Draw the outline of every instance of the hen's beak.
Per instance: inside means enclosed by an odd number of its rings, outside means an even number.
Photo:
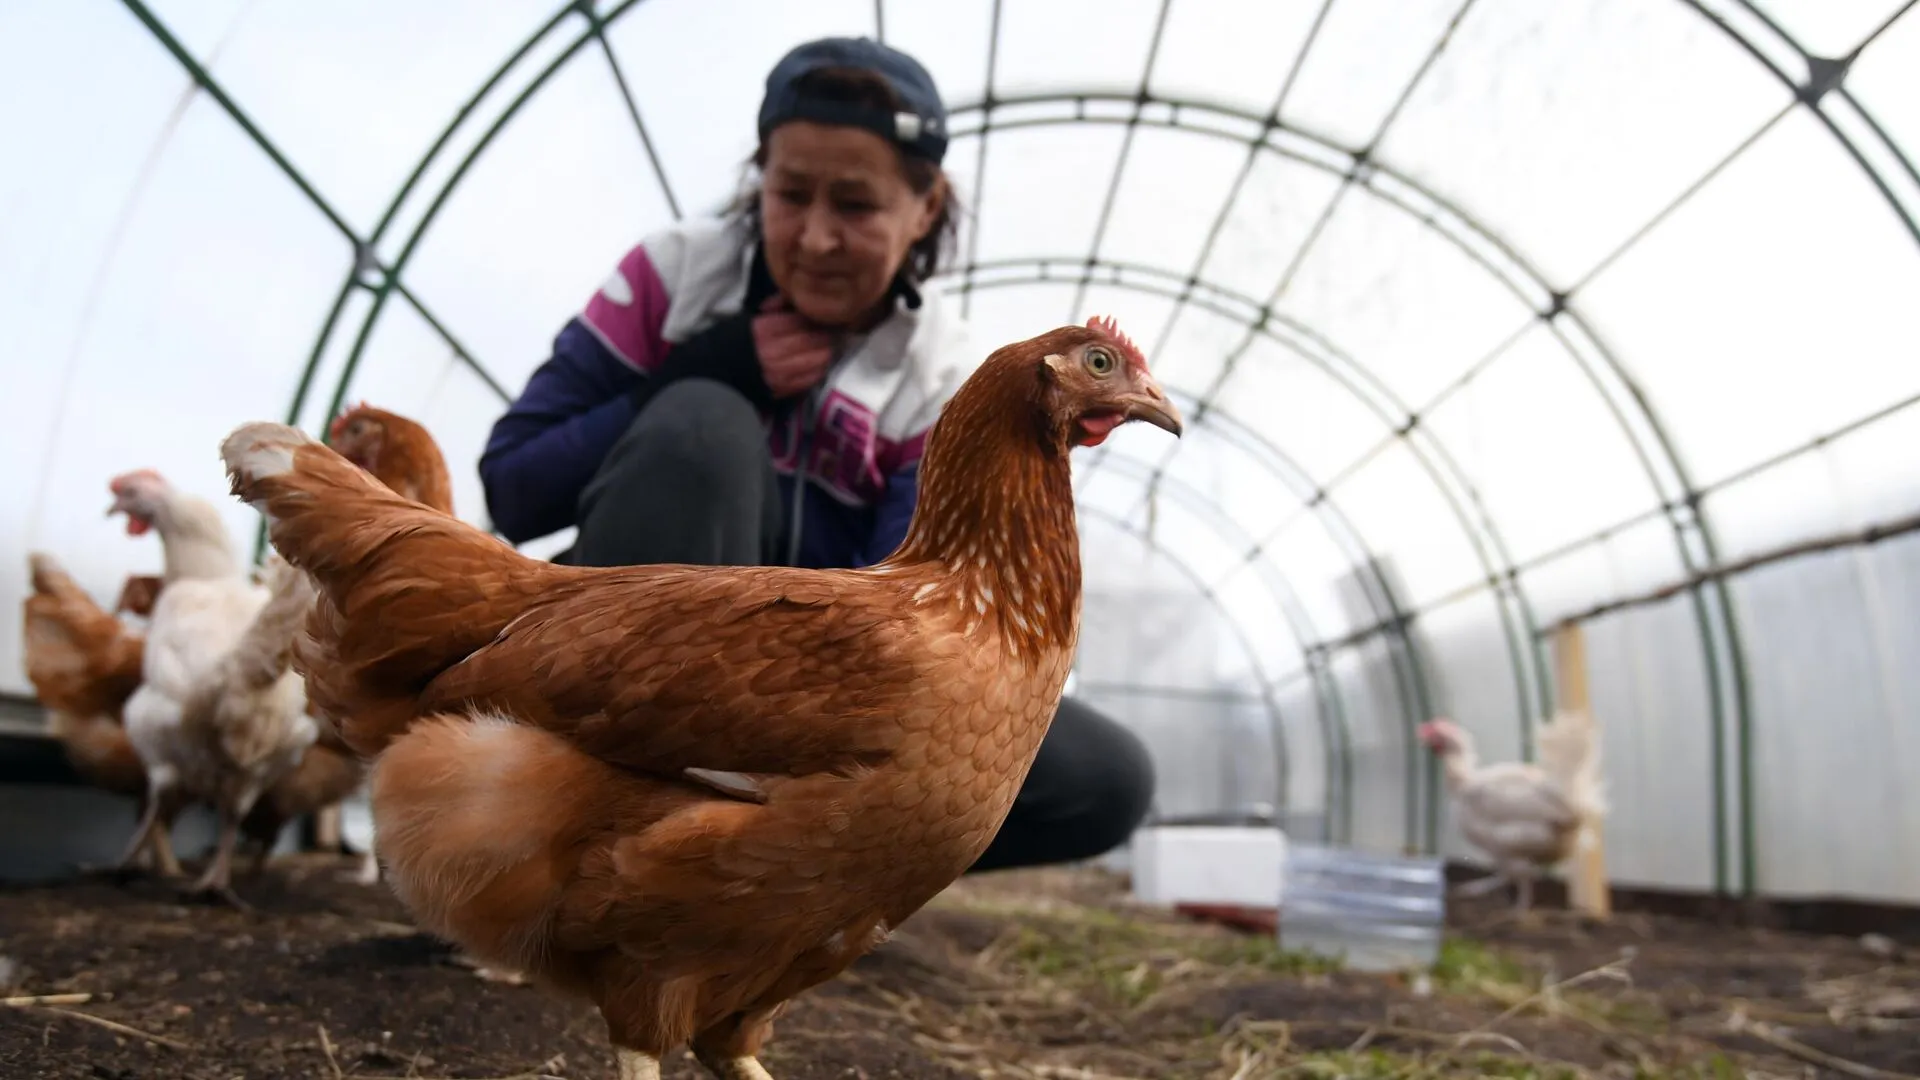
[[[1128,418],[1145,421],[1178,437],[1183,434],[1183,421],[1178,411],[1152,377],[1144,374],[1138,380],[1139,389],[1123,397],[1122,401]]]

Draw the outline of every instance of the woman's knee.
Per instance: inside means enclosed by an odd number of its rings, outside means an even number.
[[[696,377],[677,380],[655,393],[611,452],[604,467],[672,468],[680,475],[707,478],[730,476],[751,465],[758,480],[758,467],[767,455],[765,430],[756,409],[741,392],[716,380]]]
[[[1083,782],[1089,809],[1084,820],[1084,840],[1093,855],[1103,853],[1125,842],[1146,818],[1154,800],[1157,778],[1150,751],[1139,737],[1123,724],[1073,699],[1063,698],[1058,709],[1061,714],[1072,713],[1082,741]]]

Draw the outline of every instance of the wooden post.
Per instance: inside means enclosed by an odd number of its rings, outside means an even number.
[[[1595,741],[1601,738],[1598,720],[1591,708],[1583,628],[1577,621],[1560,626],[1553,639],[1560,711],[1586,714]],[[1603,919],[1611,915],[1611,897],[1606,869],[1603,828],[1597,829],[1593,846],[1576,854],[1570,862],[1569,903],[1574,910]]]

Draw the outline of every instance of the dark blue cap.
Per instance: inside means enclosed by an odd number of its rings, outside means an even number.
[[[793,119],[860,127],[888,139],[904,151],[940,163],[948,144],[947,113],[932,77],[916,59],[870,38],[822,38],[794,48],[775,65],[766,80],[766,93],[759,113],[758,128],[762,142],[776,126]],[[801,77],[819,68],[857,68],[877,75],[891,87],[903,105],[899,113],[860,104],[801,97],[796,88]]]

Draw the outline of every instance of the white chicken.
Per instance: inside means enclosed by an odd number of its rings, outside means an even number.
[[[305,575],[275,558],[267,567],[267,587],[251,583],[213,504],[177,489],[150,469],[115,477],[110,486],[115,498],[109,513],[126,513],[130,535],[159,531],[165,558],[164,585],[152,610],[143,658],[143,682],[124,706],[126,734],[146,767],[150,792],[141,823],[121,862],[127,868],[190,801],[208,802],[220,817],[216,853],[193,888],[245,907],[231,889],[231,861],[242,821],[265,791],[296,765],[318,734],[317,724],[307,715],[304,681],[289,668],[291,644],[314,596]]]
[[[1589,713],[1565,710],[1537,732],[1538,763],[1504,762],[1480,765],[1472,736],[1453,721],[1439,717],[1419,727],[1419,739],[1442,759],[1446,783],[1453,799],[1458,824],[1464,838],[1493,858],[1494,875],[1459,891],[1474,896],[1512,884],[1516,891],[1515,911],[1524,914],[1531,909],[1534,880],[1542,873],[1595,841],[1606,810],[1600,755]]]

